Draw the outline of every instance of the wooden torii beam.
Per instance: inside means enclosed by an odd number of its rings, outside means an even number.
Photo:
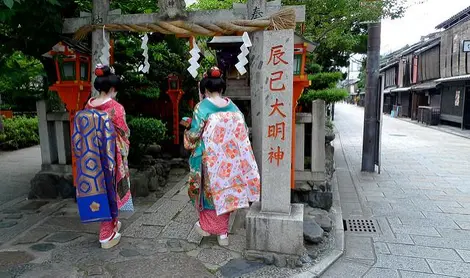
[[[301,23],[305,22],[305,6],[281,6],[281,0],[277,0],[269,2],[265,0],[248,0],[248,5],[235,3],[232,10],[189,11],[191,12],[182,11],[185,7],[184,0],[176,0],[172,1],[158,0],[161,13],[141,14],[132,14],[122,15],[120,10],[110,11],[110,0],[93,0],[93,4],[92,13],[80,13],[80,18],[65,18],[62,31],[65,35],[77,32],[80,28],[93,25],[119,24],[126,25],[152,24],[158,21],[182,19],[186,22],[205,22],[209,24],[216,22],[225,22],[234,20],[255,19],[262,17],[266,18],[284,9],[295,9],[295,21]],[[92,32],[92,69],[100,62],[101,51],[104,46],[104,35],[109,42],[109,32],[101,30],[95,29]],[[92,83],[95,77],[93,77]],[[96,94],[96,92],[91,93]]]

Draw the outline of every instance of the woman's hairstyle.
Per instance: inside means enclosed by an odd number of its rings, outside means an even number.
[[[199,85],[199,89],[201,94],[204,94],[206,89],[207,77],[205,76],[200,80]]]
[[[205,89],[212,93],[216,92],[220,93],[224,93],[226,88],[226,83],[223,79],[221,70],[217,67],[213,67],[207,71],[207,77],[203,78],[203,80],[206,79],[204,83]],[[199,86],[202,86],[202,81],[201,79],[201,85]]]
[[[120,77],[114,74],[114,70],[108,66],[99,64],[96,68],[95,71],[96,78],[94,82],[94,87],[97,91],[101,92],[105,92],[107,93],[109,92],[111,88],[115,88],[118,92],[118,88],[121,82]]]

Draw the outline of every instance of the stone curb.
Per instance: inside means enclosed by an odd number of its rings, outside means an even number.
[[[307,270],[302,273],[293,276],[293,278],[307,278],[318,277],[321,275],[344,254],[344,231],[342,217],[342,212],[340,200],[339,188],[337,176],[335,171],[333,174],[332,186],[333,196],[333,204],[331,208],[331,212],[334,216],[335,246],[333,250],[332,250],[324,257]],[[341,146],[337,149],[341,151],[341,155],[343,155]],[[335,146],[341,144],[335,144]]]

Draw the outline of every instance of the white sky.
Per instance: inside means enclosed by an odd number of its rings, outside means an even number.
[[[470,0],[408,0],[409,4],[412,4],[418,2],[426,2],[422,4],[412,5],[407,11],[404,17],[396,20],[385,20],[382,22],[381,53],[388,53],[398,49],[408,44],[412,44],[419,41],[420,37],[437,31],[434,27],[469,6],[470,6]]]

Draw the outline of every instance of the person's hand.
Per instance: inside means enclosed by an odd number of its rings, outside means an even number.
[[[184,119],[180,121],[180,125],[184,126],[185,128],[189,128],[191,125],[191,121],[185,120]]]

